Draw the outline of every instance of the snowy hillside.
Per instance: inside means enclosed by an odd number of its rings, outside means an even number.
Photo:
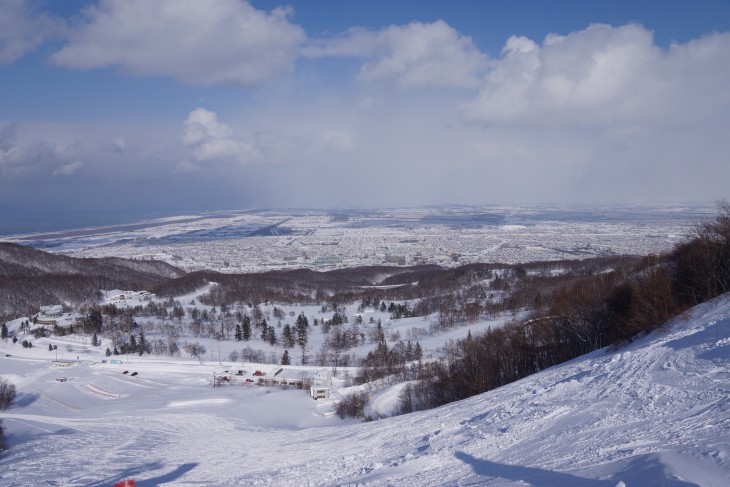
[[[138,377],[126,375],[112,365],[84,362],[67,369],[52,368],[49,360],[0,356],[0,372],[18,386],[16,405],[2,413],[11,449],[0,458],[0,484],[4,486],[50,485],[105,486],[130,477],[141,486],[164,485],[292,485],[454,485],[619,486],[726,486],[730,484],[730,296],[726,295],[686,313],[664,329],[615,352],[602,350],[480,396],[433,410],[366,423],[344,422],[331,415],[331,403],[310,400],[302,391],[245,387],[209,388],[210,370],[201,365],[147,361],[134,364]]]

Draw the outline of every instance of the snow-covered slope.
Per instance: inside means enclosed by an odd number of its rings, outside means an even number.
[[[366,423],[345,422],[319,414],[321,406],[299,391],[268,391],[258,388],[206,388],[204,375],[178,365],[170,369],[147,363],[136,379],[99,364],[77,366],[62,372],[45,362],[0,357],[0,371],[19,386],[18,404],[3,413],[12,449],[0,458],[0,484],[4,486],[49,485],[105,485],[130,477],[140,485],[277,485],[404,485],[423,486],[452,485],[619,486],[730,486],[730,295],[696,308],[659,331],[615,352],[602,350],[478,397],[433,410]],[[61,383],[54,380],[64,374],[74,379]]]

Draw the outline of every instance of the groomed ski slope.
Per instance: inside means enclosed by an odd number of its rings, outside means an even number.
[[[17,405],[2,413],[12,448],[0,458],[0,485],[106,486],[131,477],[141,486],[163,485],[178,486],[306,485],[481,486],[531,485],[547,487],[612,486],[730,486],[730,294],[691,310],[659,331],[616,351],[602,350],[477,397],[429,411],[364,423],[346,422],[319,414],[321,408],[300,391],[267,391],[261,388],[208,388],[202,380],[173,369],[145,370],[136,380],[93,365],[66,372],[51,369],[47,363],[0,357],[0,371],[20,386]],[[62,373],[76,376],[63,384],[54,380]]]

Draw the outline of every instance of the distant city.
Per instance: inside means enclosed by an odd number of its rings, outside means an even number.
[[[42,234],[9,236],[6,240],[78,257],[120,257],[163,260],[188,271],[206,269],[232,273],[294,268],[330,269],[370,265],[407,265],[430,264],[453,266],[476,262],[497,262],[511,264],[530,261],[545,261],[628,254],[643,255],[667,251],[689,234],[697,222],[714,214],[715,206],[698,204],[662,206],[546,206],[520,207],[488,206],[458,206],[373,210],[290,210],[274,209],[196,214],[150,220],[128,224]]]

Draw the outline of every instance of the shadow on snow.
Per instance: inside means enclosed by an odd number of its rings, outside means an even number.
[[[625,485],[640,485],[644,487],[700,487],[696,484],[667,476],[664,466],[656,455],[643,455],[633,459],[622,469],[608,480],[592,479],[561,472],[557,472],[538,468],[498,463],[484,459],[480,459],[463,452],[456,452],[454,457],[471,466],[476,475],[484,478],[501,479],[517,482],[523,482],[536,487],[617,487],[622,480]]]
[[[198,463],[184,463],[168,473],[151,478],[143,479],[139,478],[147,471],[160,469],[163,466],[159,463],[154,463],[130,468],[119,473],[112,478],[108,478],[91,485],[91,487],[107,487],[121,481],[125,480],[134,479],[137,487],[152,487],[174,481],[182,477],[187,473],[197,467]]]

